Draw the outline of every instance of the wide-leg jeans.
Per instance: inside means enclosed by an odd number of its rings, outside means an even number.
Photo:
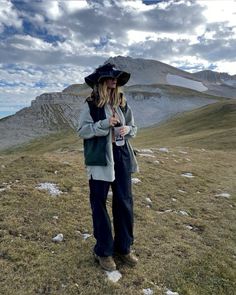
[[[113,143],[113,152],[115,167],[115,180],[112,182],[90,179],[89,181],[90,193],[90,201],[92,213],[94,236],[96,240],[96,244],[93,251],[99,256],[112,256],[115,251],[121,254],[128,254],[130,251],[130,247],[133,243],[133,204],[131,184],[130,159],[126,143],[124,146],[117,146]],[[107,197],[110,186],[111,186],[113,194],[112,201],[112,209],[114,232],[114,239],[112,233],[112,227],[109,214],[108,213],[106,205]]]

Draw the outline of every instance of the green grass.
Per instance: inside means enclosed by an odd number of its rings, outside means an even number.
[[[212,114],[208,122],[213,128],[204,128],[195,121],[190,129],[190,116],[198,118],[200,113],[190,112],[176,119],[175,123],[169,123],[158,128],[140,130],[139,135],[131,142],[134,147],[152,147],[155,158],[137,156],[141,173],[134,175],[142,182],[133,186],[135,221],[135,242],[133,248],[139,258],[139,264],[134,268],[127,267],[117,261],[119,270],[122,274],[121,280],[115,284],[107,280],[107,276],[94,261],[92,255],[93,237],[83,241],[80,232],[92,233],[92,225],[88,194],[88,186],[84,165],[81,140],[73,133],[68,131],[34,141],[17,149],[6,151],[0,154],[0,188],[7,188],[0,192],[0,267],[1,271],[0,282],[0,293],[5,295],[46,294],[108,294],[129,294],[143,294],[142,288],[151,288],[155,294],[165,294],[167,288],[177,292],[181,295],[234,295],[236,287],[235,213],[236,189],[236,150],[234,144],[235,134],[230,133],[234,128],[234,107],[227,110],[216,104],[214,108],[201,108],[206,115]],[[40,182],[55,182],[63,192],[60,196],[52,197],[46,192],[35,189]],[[64,241],[58,244],[52,243],[51,238],[60,232],[64,234]],[[225,115],[227,128],[217,120],[216,110],[222,119]],[[230,198],[216,197],[221,191],[231,194]],[[180,176],[186,172],[191,172],[195,177],[191,179]],[[216,141],[215,146],[210,142],[203,142],[211,135]],[[159,147],[169,147],[169,153],[160,152]],[[221,135],[220,130],[228,131],[228,137]],[[147,207],[146,197],[152,200],[151,206]],[[197,143],[197,134],[205,135]],[[111,214],[111,202],[108,198],[108,209]],[[181,215],[180,210],[187,212],[187,216]],[[187,146],[185,140],[188,135]],[[180,132],[182,127],[184,135]],[[187,119],[189,124],[185,125]]]
[[[204,147],[209,149],[236,150],[236,101],[232,100],[220,102],[199,108],[199,109],[184,113],[181,114],[160,125],[140,130],[141,136],[137,139],[136,144],[145,145],[149,146],[159,141],[163,144],[180,145],[195,147]]]

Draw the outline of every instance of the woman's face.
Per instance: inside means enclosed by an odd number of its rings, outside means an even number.
[[[117,79],[115,78],[108,78],[110,79],[106,79],[107,88],[111,89],[115,89],[117,85]]]

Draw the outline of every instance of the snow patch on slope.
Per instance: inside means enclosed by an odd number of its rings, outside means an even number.
[[[175,85],[175,86],[179,86],[192,89],[198,91],[202,92],[208,90],[208,88],[201,82],[196,81],[182,77],[176,75],[168,74],[167,73],[166,79],[168,84]]]

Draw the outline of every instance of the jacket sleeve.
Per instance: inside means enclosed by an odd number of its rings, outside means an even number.
[[[126,126],[129,126],[130,130],[126,136],[125,134],[125,138],[128,139],[136,136],[137,132],[137,127],[134,122],[133,112],[132,111],[128,104],[127,107],[127,108],[124,115],[125,117]]]
[[[90,114],[88,103],[85,103],[83,108],[80,114],[79,120],[79,124],[77,130],[78,133],[81,138],[88,139],[97,136],[104,136],[108,135],[110,127],[109,123],[109,119],[100,120],[94,123],[94,122]]]

